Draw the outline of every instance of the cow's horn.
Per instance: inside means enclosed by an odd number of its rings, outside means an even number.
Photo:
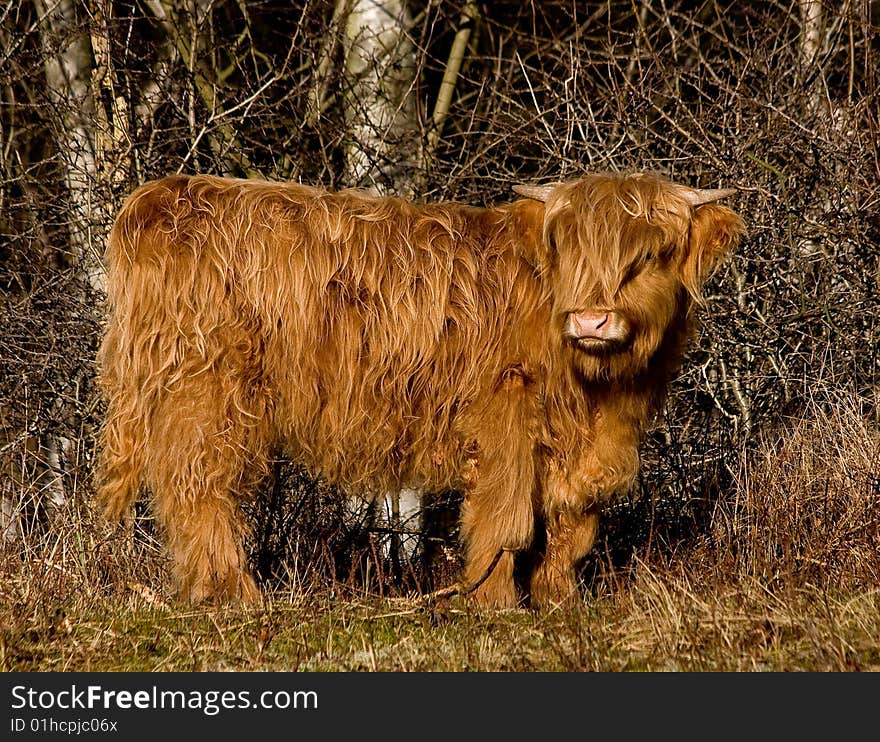
[[[704,204],[713,202],[736,194],[738,190],[734,188],[726,189],[687,189],[684,194],[687,201],[694,207]]]
[[[560,183],[552,183],[543,185],[533,185],[517,184],[513,186],[512,190],[519,195],[545,203],[551,194]]]

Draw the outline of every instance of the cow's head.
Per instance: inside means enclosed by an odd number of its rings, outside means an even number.
[[[675,184],[653,175],[592,175],[576,181],[542,186],[516,186],[516,193],[544,202],[543,245],[538,260],[552,290],[554,327],[584,376],[589,379],[627,377],[643,370],[672,333],[682,334],[684,320],[690,300],[699,300],[702,284],[721,258],[734,246],[743,230],[742,219],[729,209],[712,202],[735,192],[728,190],[702,191]]]

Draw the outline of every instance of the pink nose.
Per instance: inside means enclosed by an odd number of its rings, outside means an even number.
[[[574,337],[581,338],[603,338],[609,324],[609,314],[606,312],[584,312],[582,313],[570,313],[568,317],[567,328],[567,334]]]
[[[628,324],[624,318],[615,312],[596,312],[587,311],[583,312],[572,312],[568,314],[563,332],[567,337],[575,339],[595,339],[613,341],[625,341],[628,335]]]

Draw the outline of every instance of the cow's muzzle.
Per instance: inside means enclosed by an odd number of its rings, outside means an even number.
[[[625,317],[619,313],[608,310],[602,311],[574,311],[567,314],[563,329],[563,336],[585,350],[611,350],[624,345],[630,340],[631,328],[629,323]]]

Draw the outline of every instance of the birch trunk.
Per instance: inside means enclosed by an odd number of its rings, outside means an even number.
[[[95,217],[99,210],[100,199],[95,192],[98,174],[94,127],[95,104],[91,88],[92,54],[89,37],[78,22],[72,0],[33,0],[39,17],[39,31],[44,58],[47,92],[55,111],[55,136],[57,151],[63,165],[63,176],[67,191],[68,202],[70,250],[74,261],[87,283],[100,294],[104,292],[104,274],[101,257],[103,241],[95,229],[101,222]]]
[[[804,93],[807,111],[811,114],[828,111],[822,56],[826,33],[824,13],[821,0],[799,0],[801,19],[801,31],[799,40],[801,72],[804,83]]]
[[[403,0],[349,0],[344,17],[343,48],[345,63],[343,106],[349,139],[346,145],[346,177],[350,184],[373,189],[380,193],[389,190],[409,196],[413,173],[418,157],[420,140],[413,91],[416,69],[415,48],[409,34],[413,21]]]

